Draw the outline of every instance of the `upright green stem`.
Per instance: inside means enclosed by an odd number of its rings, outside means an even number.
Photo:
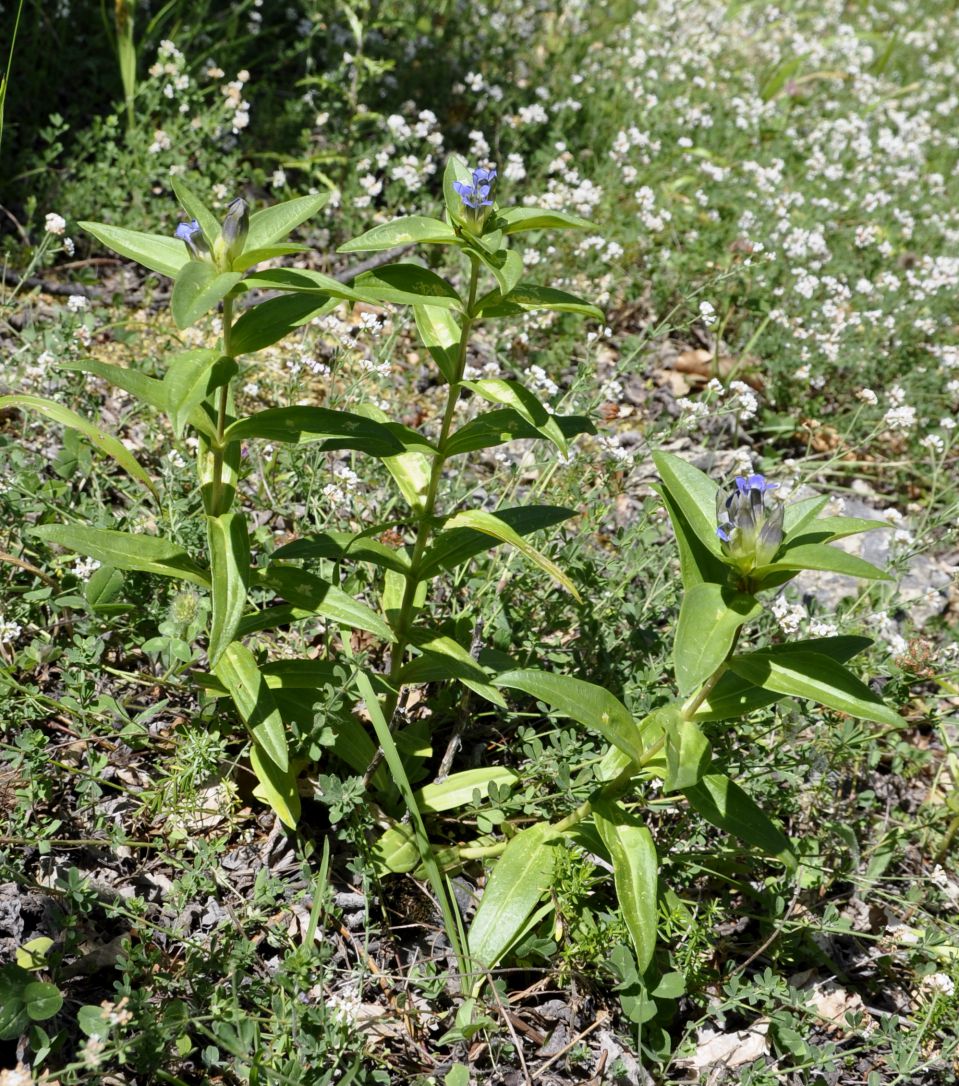
[[[213,447],[213,474],[211,504],[211,516],[220,515],[223,489],[222,483],[224,454],[223,441],[226,425],[229,385],[224,383],[219,392],[216,433],[216,443]],[[233,317],[233,299],[228,296],[223,303],[222,321],[223,325],[222,344],[224,355],[231,357],[231,340]]]
[[[392,649],[389,677],[392,690],[383,706],[386,719],[391,721],[399,697],[398,678],[402,667],[415,608],[414,604],[417,590],[421,582],[420,567],[433,530],[433,523],[439,484],[447,458],[446,449],[454,420],[465,369],[469,336],[475,317],[474,311],[479,273],[479,261],[472,256],[468,298],[458,349],[455,378],[449,385],[446,405],[437,442],[437,454],[433,459],[424,507],[421,514],[399,614],[395,627],[397,640]]]

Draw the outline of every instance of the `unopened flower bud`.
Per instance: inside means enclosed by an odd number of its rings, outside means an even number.
[[[191,590],[186,590],[177,594],[171,602],[170,616],[174,623],[181,626],[187,626],[197,617],[199,606],[199,596]]]
[[[242,252],[249,228],[249,208],[247,202],[239,196],[230,203],[221,230],[221,235],[225,245],[228,257],[231,261]]]
[[[210,246],[197,220],[195,219],[188,223],[180,223],[176,229],[174,236],[184,241],[188,250],[191,259],[199,261],[210,259],[211,253]]]
[[[770,491],[777,488],[778,484],[768,482],[760,473],[737,478],[732,489],[724,494],[721,490],[717,495],[717,535],[721,541],[723,554],[744,573],[771,563],[782,542],[785,507],[781,502],[766,504],[765,496]]]

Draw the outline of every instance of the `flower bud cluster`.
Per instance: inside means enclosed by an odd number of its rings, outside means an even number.
[[[778,488],[778,484],[769,482],[760,474],[753,474],[746,477],[736,476],[733,487],[726,492],[720,491],[717,495],[717,535],[721,542],[723,555],[744,574],[771,563],[782,542],[785,506],[780,502],[773,502],[767,505],[766,494]]]
[[[243,252],[249,226],[249,206],[243,198],[238,197],[231,202],[221,228],[220,235],[211,246],[198,221],[194,219],[187,223],[180,223],[176,229],[174,236],[184,241],[192,260],[214,262],[221,271],[231,270],[233,260]]]

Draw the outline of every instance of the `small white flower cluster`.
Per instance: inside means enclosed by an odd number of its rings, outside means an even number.
[[[20,636],[22,632],[22,627],[17,623],[0,616],[0,644],[11,643],[15,642]]]
[[[224,109],[227,115],[227,121],[234,136],[238,134],[250,125],[250,103],[243,97],[246,85],[250,79],[250,73],[244,69],[237,73],[236,78],[221,88],[224,99]]]
[[[78,557],[74,560],[73,567],[74,572],[79,579],[83,581],[88,581],[92,574],[100,568],[101,564],[98,560],[86,557]]]
[[[808,612],[802,604],[791,604],[781,593],[773,602],[770,609],[784,634],[790,635],[798,632],[803,623],[808,617]]]

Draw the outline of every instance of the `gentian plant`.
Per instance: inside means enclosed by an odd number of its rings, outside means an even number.
[[[111,570],[140,570],[188,582],[210,597],[205,670],[188,675],[208,696],[231,700],[244,731],[258,794],[291,830],[300,819],[300,780],[329,747],[315,740],[318,727],[333,731],[332,753],[363,776],[384,829],[373,851],[381,872],[420,871],[432,885],[468,996],[476,996],[491,969],[554,911],[550,896],[559,848],[573,846],[607,853],[642,984],[655,996],[659,982],[655,960],[660,863],[642,809],[664,793],[791,868],[796,862],[790,842],[716,762],[704,726],[738,717],[788,696],[812,699],[838,711],[897,726],[899,718],[842,665],[869,642],[862,638],[836,637],[766,647],[739,647],[743,629],[764,609],[760,597],[808,568],[882,577],[881,570],[828,545],[842,536],[874,527],[875,523],[822,515],[825,498],[782,505],[762,475],[738,479],[727,491],[675,456],[655,454],[662,496],[678,539],[684,595],[675,634],[675,686],[666,703],[638,721],[612,693],[590,682],[537,667],[518,667],[504,654],[475,650],[463,639],[463,624],[428,607],[430,584],[501,544],[510,547],[577,599],[575,583],[527,537],[569,519],[571,510],[549,505],[455,509],[443,489],[446,467],[461,457],[517,439],[543,440],[566,456],[571,440],[594,429],[587,418],[555,415],[517,379],[467,377],[469,343],[478,325],[540,309],[601,319],[599,308],[564,291],[528,281],[513,237],[531,231],[587,227],[578,216],[537,208],[499,206],[494,197],[496,172],[450,158],[443,178],[445,214],[405,216],[375,227],[341,248],[346,253],[387,251],[406,245],[440,246],[462,258],[462,286],[414,259],[363,272],[348,286],[315,271],[254,266],[302,249],[283,240],[322,206],[325,197],[306,197],[252,213],[241,198],[231,204],[222,225],[179,178],[173,183],[188,218],[171,238],[90,222],[84,227],[113,250],[174,279],[170,310],[182,330],[221,307],[222,333],[216,347],[179,352],[168,359],[163,379],[93,360],[75,364],[164,413],[177,437],[190,429],[197,439],[198,515],[205,521],[206,554],[193,556],[169,538],[50,522],[31,529],[38,537],[98,560]],[[412,788],[427,773],[427,760],[402,711],[411,685],[452,683],[506,711],[505,690],[529,695],[602,737],[608,745],[591,796],[566,816],[439,849],[432,844],[428,820],[515,786],[520,774],[506,766],[467,770]],[[416,329],[447,392],[443,412],[424,433],[396,422],[371,403],[349,412],[305,405],[271,408],[238,418],[233,392],[242,357],[263,349],[338,304],[357,302],[411,306]],[[249,499],[241,484],[241,443],[259,440],[353,450],[381,459],[400,497],[401,513],[358,533],[330,531],[299,537],[256,563],[251,560]],[[155,483],[125,445],[76,413],[39,397],[12,396],[0,405],[33,408],[85,435],[155,496]],[[339,636],[324,659],[269,660],[263,632],[319,616]],[[450,872],[477,859],[495,862],[468,933],[447,882]],[[381,592],[377,609],[345,592],[340,573],[358,562],[372,566]],[[379,674],[351,646],[351,630],[361,630],[388,648],[388,666]],[[467,422],[458,409],[467,394],[484,407]],[[255,289],[275,294],[237,311]],[[369,725],[350,707],[363,701]],[[347,711],[319,712],[337,700]]]

